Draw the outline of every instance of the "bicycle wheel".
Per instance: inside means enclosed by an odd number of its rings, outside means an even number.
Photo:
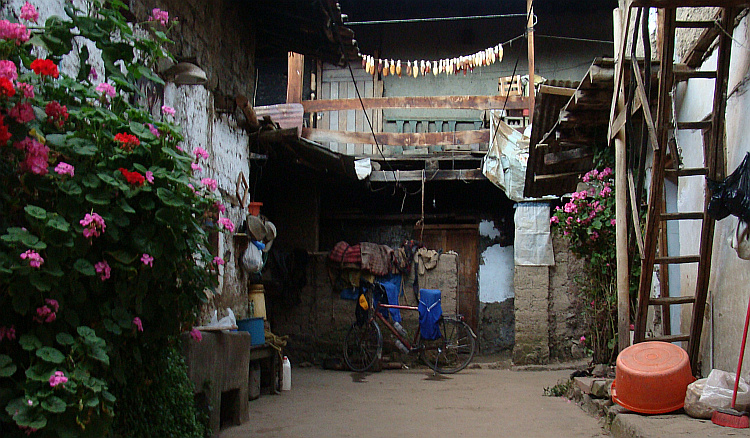
[[[354,323],[349,330],[345,338],[344,353],[344,360],[351,370],[358,372],[365,371],[371,367],[376,360],[380,358],[382,349],[382,336],[378,325],[373,319],[361,325]]]
[[[424,348],[422,352],[422,359],[430,368],[439,373],[444,374],[448,374],[455,373],[463,369],[469,364],[473,357],[475,352],[475,340],[471,330],[467,324],[460,320],[444,318],[439,324],[442,336],[435,340],[422,340]]]

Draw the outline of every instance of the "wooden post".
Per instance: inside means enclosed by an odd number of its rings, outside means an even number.
[[[527,25],[528,54],[529,76],[529,124],[533,124],[533,120],[535,101],[535,90],[534,86],[535,82],[535,66],[534,43],[534,34],[533,23],[534,19],[533,8],[533,0],[527,0],[527,14],[528,18]]]
[[[630,345],[630,309],[629,286],[629,270],[627,240],[627,168],[625,134],[625,129],[620,129],[614,139],[615,145],[615,185],[616,207],[616,258],[618,313],[618,347],[620,352]],[[626,56],[621,51],[621,47],[627,47],[620,42],[627,37],[627,33],[622,31],[629,26],[624,27],[622,9],[615,9],[613,13],[614,35],[616,58]],[[613,91],[617,100],[615,116],[625,110],[622,81],[615,81],[619,87]],[[619,62],[615,65],[621,70],[623,64]],[[621,71],[615,71],[615,78],[619,77]]]
[[[301,103],[302,101],[303,80],[304,62],[304,55],[299,54],[292,52],[288,52],[288,75],[287,98],[287,103]]]

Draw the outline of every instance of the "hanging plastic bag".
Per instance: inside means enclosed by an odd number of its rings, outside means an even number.
[[[721,370],[713,369],[706,380],[704,388],[699,401],[713,409],[730,408],[733,395],[733,390],[735,382],[735,373],[728,372]],[[736,409],[743,412],[750,404],[750,386],[742,377],[739,382],[736,400]]]
[[[246,249],[243,254],[241,259],[242,267],[249,273],[257,273],[261,271],[263,267],[263,259],[261,250],[257,246],[253,244],[248,244]]]
[[[712,194],[708,206],[707,211],[714,219],[719,220],[723,219],[731,214],[738,217],[746,222],[750,222],[750,152],[748,152],[739,166],[727,177],[721,181],[717,181],[707,180],[707,185]]]
[[[733,235],[730,245],[736,251],[739,258],[746,260],[750,260],[750,228],[747,222],[740,219]]]

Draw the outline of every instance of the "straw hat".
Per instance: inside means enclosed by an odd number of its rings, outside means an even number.
[[[274,224],[269,221],[265,221],[265,236],[264,240],[265,246],[263,252],[269,252],[272,243],[276,236],[276,228]]]
[[[248,214],[246,218],[246,223],[248,232],[252,238],[257,241],[264,241],[266,234],[266,227],[263,220],[258,216]]]

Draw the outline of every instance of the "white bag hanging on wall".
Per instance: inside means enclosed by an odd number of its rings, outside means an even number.
[[[256,247],[253,243],[249,243],[243,254],[241,259],[242,267],[249,273],[257,273],[261,271],[263,267],[263,259],[261,250]]]
[[[731,247],[736,251],[739,258],[746,260],[750,260],[750,228],[746,222],[740,219],[739,218],[735,232],[732,237],[731,242]]]

